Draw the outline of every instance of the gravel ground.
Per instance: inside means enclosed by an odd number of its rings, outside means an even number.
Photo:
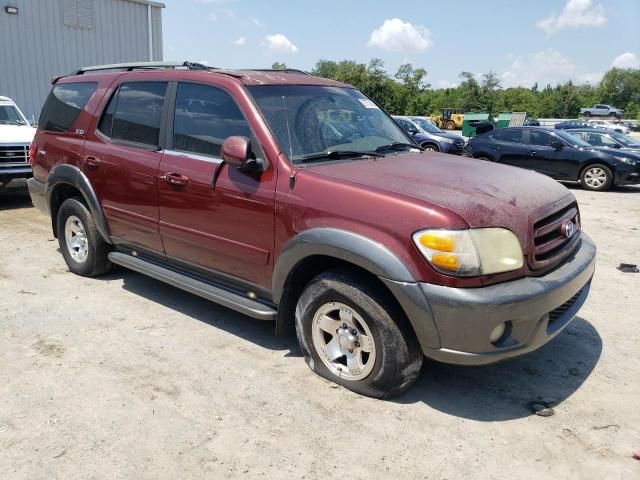
[[[84,279],[68,272],[51,233],[48,219],[32,208],[24,190],[4,190],[0,197],[0,479],[72,479],[331,478],[500,478],[640,479],[640,462],[631,458],[632,451],[640,448],[640,331],[638,327],[640,275],[615,270],[619,262],[640,263],[640,186],[603,193],[590,193],[573,188],[582,206],[583,225],[599,245],[598,265],[589,299],[572,324],[553,342],[525,357],[486,367],[459,367],[427,362],[416,386],[403,397],[389,401],[372,400],[338,388],[309,372],[293,338],[275,338],[272,324],[255,321],[122,268],[100,279]],[[554,416],[531,415],[530,402],[545,402],[553,406]]]

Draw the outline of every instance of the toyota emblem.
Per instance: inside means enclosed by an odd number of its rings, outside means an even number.
[[[576,227],[574,223],[570,220],[563,223],[561,229],[562,227],[562,232],[565,237],[567,238],[571,238],[574,234],[576,230]]]

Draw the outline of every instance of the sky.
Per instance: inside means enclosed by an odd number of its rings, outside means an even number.
[[[640,0],[394,0],[390,1],[332,0],[312,1],[296,0],[267,1],[251,0],[161,0],[167,6],[163,11],[164,60],[191,60],[225,68],[270,68],[273,62],[285,62],[288,67],[311,70],[319,59],[336,60],[346,59],[366,63],[372,58],[381,58],[391,75],[405,62],[428,71],[427,81],[436,89],[459,84],[459,72],[469,71],[477,75],[491,71],[496,71],[505,87],[554,84],[572,79],[576,83],[596,83],[610,67],[640,68]]]

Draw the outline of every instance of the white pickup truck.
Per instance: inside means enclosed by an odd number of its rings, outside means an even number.
[[[29,147],[37,130],[31,126],[23,114],[17,106],[10,98],[6,97],[0,96],[0,188],[15,179],[24,178],[28,178],[32,176],[32,171],[28,157]]]
[[[592,107],[584,108],[580,108],[580,114],[586,117],[595,116],[608,116],[620,118],[624,115],[624,110],[613,107],[609,105],[603,104],[597,104]]]

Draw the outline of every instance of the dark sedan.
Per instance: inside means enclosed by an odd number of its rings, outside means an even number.
[[[578,120],[570,120],[562,122],[556,123],[554,126],[555,129],[560,129],[564,130],[565,129],[588,128],[593,128],[593,124],[584,121]]]
[[[640,155],[625,151],[594,147],[563,130],[553,130],[537,127],[516,127],[500,129],[472,138],[466,145],[464,155],[474,158],[502,163],[537,171],[560,181],[579,182],[585,189],[599,191],[607,189],[614,185],[640,184]]]
[[[599,129],[573,129],[566,132],[586,142],[595,147],[606,147],[636,153],[640,153],[640,142],[630,137],[617,132],[613,132]]]

